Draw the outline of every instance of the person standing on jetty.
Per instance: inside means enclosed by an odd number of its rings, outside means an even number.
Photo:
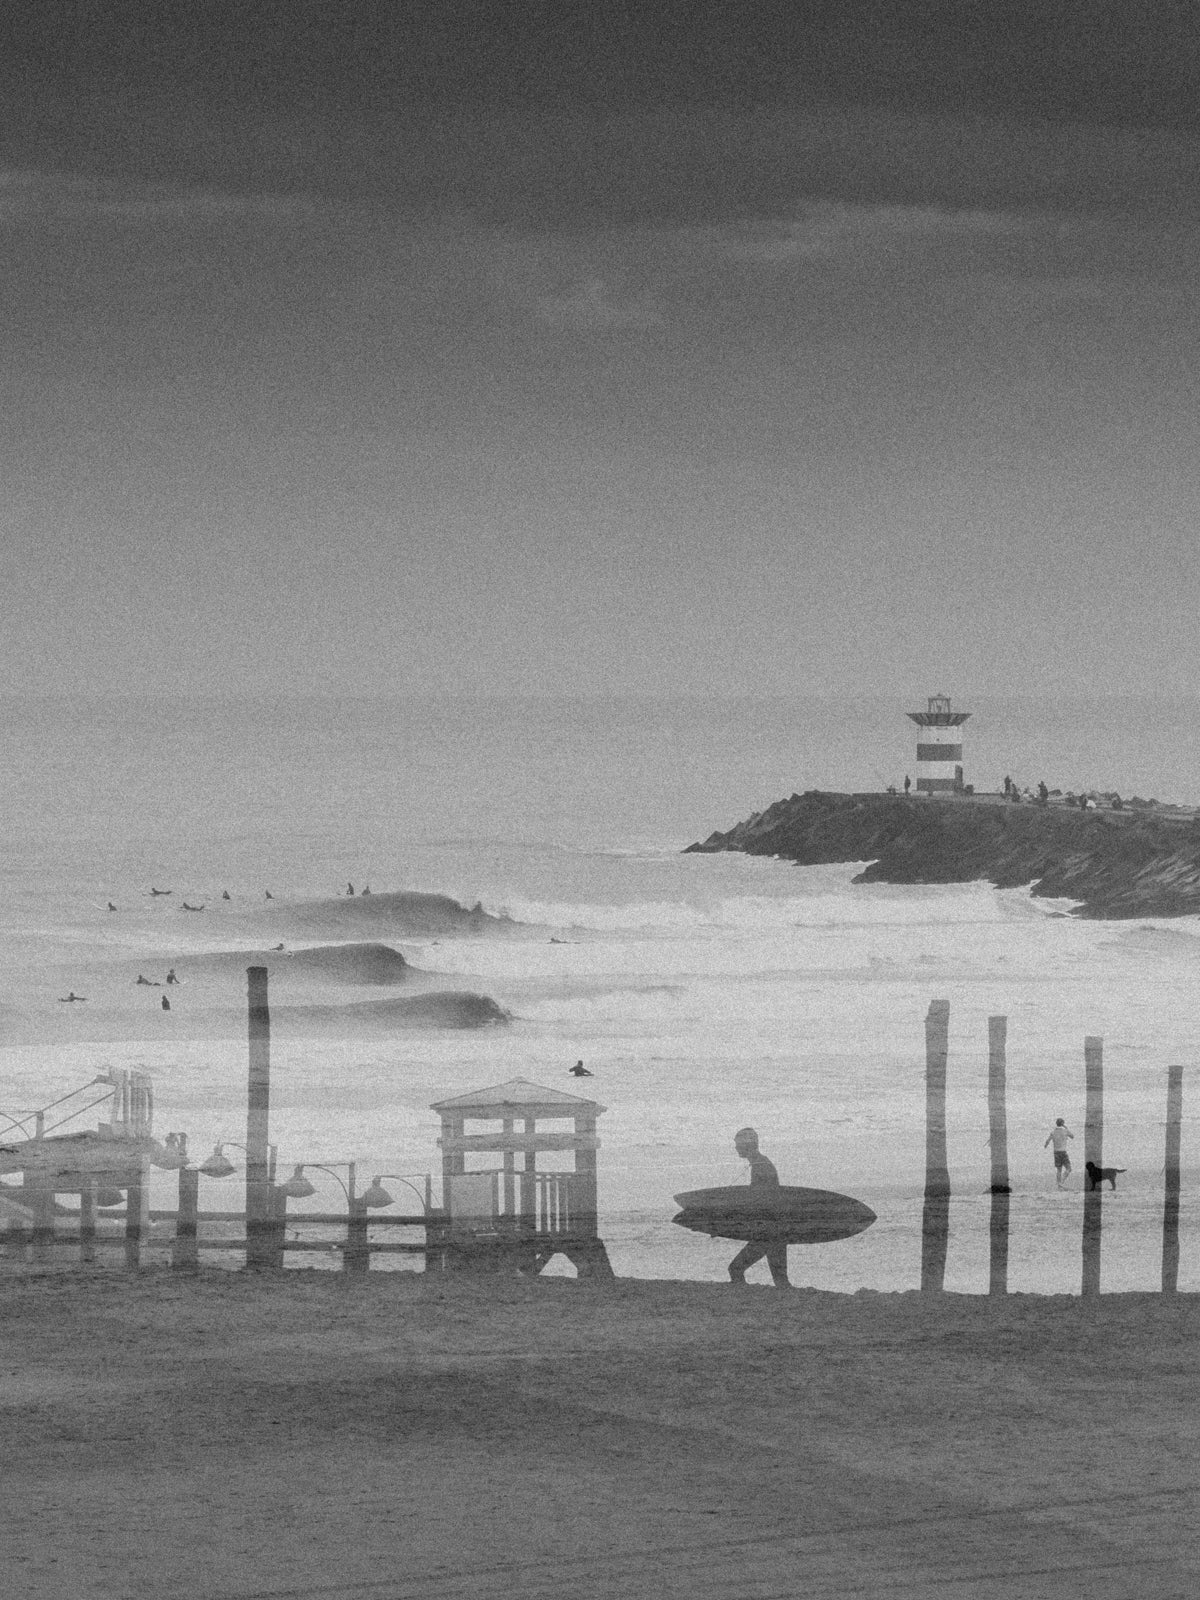
[[[731,1283],[744,1284],[746,1269],[765,1256],[776,1287],[790,1287],[787,1269],[787,1244],[782,1239],[769,1242],[748,1242],[730,1264],[728,1269]],[[734,1144],[738,1155],[749,1163],[751,1188],[779,1190],[780,1185],[777,1169],[771,1161],[760,1152],[757,1131],[748,1127],[740,1130],[734,1135]]]
[[[1062,1188],[1072,1169],[1067,1148],[1067,1141],[1073,1139],[1074,1135],[1067,1129],[1064,1119],[1058,1118],[1054,1127],[1044,1143],[1043,1149],[1053,1144],[1057,1187]]]

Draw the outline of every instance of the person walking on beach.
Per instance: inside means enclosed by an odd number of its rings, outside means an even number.
[[[1074,1136],[1066,1127],[1064,1119],[1058,1118],[1054,1127],[1044,1143],[1043,1149],[1053,1144],[1054,1161],[1057,1187],[1062,1188],[1072,1169],[1067,1148],[1067,1141],[1072,1140]]]
[[[731,1283],[744,1284],[746,1269],[765,1256],[776,1287],[789,1287],[787,1268],[787,1244],[781,1240],[766,1242],[748,1242],[730,1264],[728,1269]],[[733,1138],[737,1155],[750,1164],[750,1188],[776,1189],[780,1187],[777,1169],[771,1161],[760,1152],[758,1134],[752,1127],[739,1130]]]

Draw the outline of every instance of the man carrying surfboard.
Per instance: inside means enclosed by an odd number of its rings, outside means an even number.
[[[787,1270],[787,1245],[783,1238],[771,1241],[747,1243],[730,1264],[728,1269],[731,1282],[737,1284],[744,1283],[746,1270],[765,1256],[776,1288],[790,1286]],[[780,1184],[777,1169],[771,1161],[760,1152],[758,1134],[752,1127],[739,1130],[734,1137],[734,1143],[738,1156],[749,1163],[751,1188],[779,1190]]]

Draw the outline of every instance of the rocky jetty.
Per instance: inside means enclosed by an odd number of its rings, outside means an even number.
[[[1010,804],[993,797],[851,794],[811,791],[778,802],[734,827],[687,848],[699,852],[733,850],[783,858],[805,865],[869,862],[853,881],[932,884],[987,880],[1002,888],[1031,885],[1034,895],[1076,900],[1076,914],[1097,919],[1200,914],[1200,820],[1142,810],[1086,811],[1059,804]]]

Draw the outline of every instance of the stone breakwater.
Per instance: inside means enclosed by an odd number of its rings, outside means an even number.
[[[989,880],[999,888],[1031,886],[1034,895],[1075,899],[1079,916],[1113,919],[1200,913],[1200,822],[1169,820],[1142,811],[1090,812],[1058,805],[1008,804],[967,797],[915,797],[810,791],[779,801],[724,833],[716,832],[687,849],[700,852],[728,850],[779,857],[807,865],[862,861],[870,863],[853,881],[928,884]]]

